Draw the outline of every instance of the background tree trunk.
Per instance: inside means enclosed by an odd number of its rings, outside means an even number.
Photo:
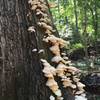
[[[37,19],[34,13],[34,12],[31,11],[28,2],[28,0],[0,0],[0,46],[1,44],[0,51],[0,100],[49,100],[49,95],[50,97],[51,92],[45,85],[46,81],[41,70],[42,70],[42,65],[40,61],[40,57],[45,57],[46,59],[50,59],[50,53],[48,49],[42,41],[43,36],[42,32],[44,31],[38,27],[36,23],[37,23]],[[74,98],[69,90],[67,93],[65,96],[65,100],[74,100]],[[37,32],[33,33],[28,32],[28,27],[32,25],[36,27],[36,31]],[[38,54],[38,52],[32,52],[33,48],[34,50],[35,48],[39,50],[45,48],[45,53]],[[48,8],[48,13],[50,17],[50,14],[49,10]],[[55,26],[52,23],[53,27]]]

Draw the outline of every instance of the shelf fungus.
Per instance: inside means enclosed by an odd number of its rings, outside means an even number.
[[[48,34],[52,34],[52,32],[50,30],[46,29],[45,33]]]
[[[43,39],[43,41],[47,42],[48,43],[49,42],[53,44],[51,45],[53,45],[58,42],[55,40],[58,38],[53,35],[49,35],[49,36]]]
[[[66,56],[66,53],[64,52],[62,52],[61,55]]]
[[[68,57],[64,56],[63,58],[64,60],[68,60]],[[70,60],[70,62],[71,62],[71,61]]]
[[[39,15],[43,15],[43,12],[39,9],[36,10],[36,15],[38,16]]]
[[[46,29],[50,30],[51,32],[53,30],[52,27],[44,22],[38,22],[38,25],[43,28]]]
[[[78,73],[81,71],[75,67],[69,66],[68,68],[67,66],[67,71],[73,74]]]
[[[51,60],[51,61],[56,63],[63,62],[64,62],[63,58],[60,56],[54,56]]]
[[[77,88],[76,84],[72,84],[69,86],[73,89],[76,89]]]
[[[43,59],[41,59],[41,61],[44,67],[42,71],[44,74],[44,75],[47,79],[46,86],[48,86],[53,93],[53,94],[57,95],[55,97],[51,96],[50,95],[50,100],[63,100],[64,98],[62,97],[62,93],[59,86],[58,85],[57,81],[55,81],[55,77],[60,77],[61,81],[63,85],[62,85],[64,88],[71,87],[75,94],[80,94],[84,92],[83,86],[84,87],[85,85],[79,82],[79,80],[76,76],[76,74],[80,72],[80,70],[70,65],[71,63],[72,62],[68,60],[68,58],[65,53],[61,53],[61,48],[65,47],[64,46],[69,44],[69,43],[62,39],[57,37],[54,35],[53,34],[55,31],[52,26],[51,24],[51,20],[48,15],[48,11],[47,13],[48,8],[45,2],[43,1],[45,0],[29,0],[28,3],[31,4],[31,10],[33,10],[36,15],[37,21],[37,25],[41,28],[43,29],[44,36],[43,41],[49,44],[50,45],[49,49],[54,55],[51,60],[51,62],[55,63],[56,67],[56,68],[51,65],[47,60]],[[33,32],[35,32],[35,30],[33,26],[32,26],[28,28],[28,31]],[[40,50],[38,53],[46,52],[44,50]],[[33,52],[35,52],[38,50],[33,49]],[[78,87],[78,91],[77,89]]]
[[[67,42],[62,39],[57,37],[54,36],[54,35],[50,35],[45,39],[51,42],[53,46],[54,45],[57,44],[58,45],[59,43],[60,48],[64,47],[66,43]]]
[[[44,69],[42,70],[43,72],[45,77],[49,78],[53,78],[54,75],[56,75],[56,69],[49,64],[46,60],[41,59],[42,63],[43,61]]]
[[[79,82],[80,80],[80,79],[74,76],[73,79],[74,82]]]
[[[65,73],[64,73],[66,70],[66,65],[63,64],[63,63],[59,63],[61,64],[58,64],[57,69],[56,67],[57,75],[61,77],[64,76]]]
[[[49,48],[51,52],[57,56],[57,55],[60,56],[60,53],[59,44],[52,46]]]
[[[47,18],[41,18],[40,21],[43,22],[47,23],[47,24],[51,23],[51,20]]]
[[[86,86],[80,82],[77,82],[77,86],[80,90],[81,89]]]
[[[46,86],[48,86],[57,97],[61,97],[62,95],[61,90],[60,90],[58,85],[56,81],[55,82],[54,78],[49,78],[47,82],[46,81]]]
[[[35,32],[35,30],[34,26],[30,26],[28,29],[28,31],[33,32]]]
[[[62,48],[68,43],[66,41],[60,38],[58,38],[58,42],[60,46],[60,48]]]
[[[75,91],[75,95],[79,95],[83,93],[84,93],[84,89],[83,89],[81,90],[80,90],[76,92]]]
[[[50,100],[55,100],[55,97],[51,95],[50,98]]]
[[[49,78],[46,83],[46,87],[47,85],[53,92],[54,94],[58,89],[59,87],[57,83],[53,78]]]
[[[62,79],[63,85],[64,88],[69,87],[72,85],[72,80],[69,79],[71,78],[65,78],[67,79]]]

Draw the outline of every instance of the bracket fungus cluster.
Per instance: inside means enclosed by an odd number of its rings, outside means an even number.
[[[48,8],[45,3],[44,0],[29,0],[29,5],[30,3],[32,7],[31,8],[34,12],[35,10],[36,15],[38,19],[37,25],[42,28],[44,29],[44,36],[43,41],[49,44],[50,44],[49,50],[51,51],[54,56],[51,60],[51,62],[55,63],[56,65],[56,67],[52,66],[47,60],[43,59],[41,59],[41,63],[42,62],[44,67],[42,71],[44,74],[44,75],[47,79],[46,86],[48,86],[55,96],[54,98],[54,96],[50,96],[50,100],[55,100],[56,97],[56,100],[64,100],[63,95],[57,82],[55,79],[55,77],[59,77],[61,80],[63,88],[65,88],[69,87],[73,90],[73,94],[80,94],[84,92],[83,86],[84,87],[85,85],[80,82],[79,83],[79,78],[77,77],[77,73],[81,72],[80,71],[80,70],[74,67],[70,66],[70,62],[66,56],[66,54],[65,53],[61,53],[61,48],[62,48],[68,43],[62,39],[57,37],[53,34],[55,30],[53,30],[53,28],[51,24],[50,18],[49,18],[47,10],[48,10]],[[34,31],[33,27],[32,27],[30,28],[29,29],[29,30]]]

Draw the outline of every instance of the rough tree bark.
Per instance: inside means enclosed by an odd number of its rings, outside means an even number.
[[[46,79],[45,79],[41,70],[42,70],[42,65],[40,61],[40,58],[41,56],[47,58],[45,59],[50,59],[50,54],[46,46],[43,46],[46,44],[43,44],[42,39],[43,38],[42,29],[39,28],[36,24],[37,20],[35,14],[30,9],[30,7],[28,3],[28,0],[0,0],[0,100],[49,100],[50,92],[51,92],[45,85]],[[36,31],[37,32],[33,33],[28,32],[28,27],[32,25],[36,27]],[[67,91],[67,93],[65,99],[66,100],[74,100],[74,98],[71,93]],[[33,53],[32,50],[36,48],[38,50],[46,48],[45,49],[45,53],[39,54],[36,52]],[[48,11],[50,15],[49,8],[48,10]]]

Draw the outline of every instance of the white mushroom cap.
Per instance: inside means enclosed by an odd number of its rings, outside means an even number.
[[[43,67],[51,67],[51,65],[47,62],[42,64],[45,66]]]
[[[57,63],[64,60],[63,59],[61,56],[60,56],[54,56],[51,61]]]
[[[68,81],[73,82],[69,79],[71,78],[67,78],[66,75],[63,79],[63,76],[61,80],[64,81]]]
[[[51,74],[56,75],[56,69],[54,67],[50,66],[51,67],[44,67],[43,72],[46,73],[53,73]]]
[[[80,87],[85,87],[85,85],[80,82],[77,82],[77,86]]]
[[[35,32],[35,30],[34,26],[30,26],[28,29],[28,31],[33,32]]]
[[[78,91],[74,94],[78,95],[83,93],[85,91],[83,90],[79,91]]]
[[[67,66],[62,63],[60,63],[57,67],[56,69],[59,70],[66,70]]]
[[[66,76],[71,76],[71,74],[70,73],[66,73]]]
[[[55,100],[55,97],[51,95],[50,98],[50,100]]]
[[[61,55],[66,56],[66,53],[62,52]]]
[[[47,43],[49,42],[48,38],[45,38],[44,36],[43,41]]]
[[[79,82],[81,80],[79,78],[73,77],[74,82]]]
[[[47,74],[51,73],[50,70],[50,68],[48,67],[44,67],[43,71],[42,69],[43,73]]]
[[[65,76],[60,77],[63,79],[67,79],[67,76],[63,75]]]
[[[42,63],[46,63],[47,61],[44,59],[40,59]]]
[[[68,60],[68,57],[64,56],[63,58],[64,60]]]
[[[80,94],[82,95],[75,95],[75,100],[88,100],[86,97],[85,93]]]
[[[59,88],[58,90],[54,92],[56,96],[61,97],[62,95],[61,90]]]
[[[80,70],[75,67],[70,66],[68,67],[67,68],[68,72],[73,72],[71,73],[75,72],[73,73],[80,72]]]
[[[66,59],[62,58],[65,60],[65,64],[69,64],[70,66],[71,62],[70,60],[66,61]]]
[[[74,89],[76,88],[76,85],[75,84],[71,84],[70,87]]]

